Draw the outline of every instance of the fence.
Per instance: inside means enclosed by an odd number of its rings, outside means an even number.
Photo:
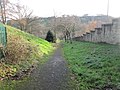
[[[4,27],[0,22],[0,60],[3,56],[3,54],[1,49],[5,47],[6,47],[7,41],[7,36],[6,27]]]
[[[6,47],[7,41],[7,36],[6,29],[1,23],[0,26],[0,45],[1,45],[5,47]]]

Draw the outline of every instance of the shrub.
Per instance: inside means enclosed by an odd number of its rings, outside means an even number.
[[[54,36],[52,32],[49,30],[47,33],[46,39],[44,40],[48,40],[46,41],[54,43],[56,42],[56,36]]]
[[[25,60],[29,57],[30,53],[29,48],[31,47],[28,45],[29,44],[25,42],[25,40],[18,36],[11,36],[9,35],[8,41],[9,39],[7,46],[5,55],[7,56],[5,58],[7,62],[12,62],[10,63],[15,64],[22,60]]]

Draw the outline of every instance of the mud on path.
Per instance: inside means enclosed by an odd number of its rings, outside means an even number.
[[[53,56],[49,59],[51,60],[47,60],[49,61],[41,67],[39,67],[35,70],[34,71],[31,76],[32,78],[27,84],[22,87],[17,87],[17,90],[70,90],[70,88],[68,84],[70,78],[69,77],[69,71],[67,67],[66,63],[62,55],[62,53],[61,48],[58,48],[55,52]]]

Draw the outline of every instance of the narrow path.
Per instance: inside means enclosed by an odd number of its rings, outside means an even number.
[[[68,85],[69,77],[68,73],[69,73],[66,63],[62,55],[61,48],[58,48],[55,52],[54,54],[47,63],[42,66],[44,67],[39,68],[33,72],[35,73],[32,74],[32,78],[34,79],[30,80],[30,82],[29,83],[21,88],[19,89],[22,90],[70,90],[69,86]]]

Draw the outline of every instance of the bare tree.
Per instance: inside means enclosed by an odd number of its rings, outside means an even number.
[[[74,35],[75,28],[75,24],[74,19],[73,17],[66,15],[68,16],[64,16],[60,19],[63,19],[61,21],[61,25],[64,26],[63,33],[65,41],[68,42],[72,43],[72,39]]]
[[[46,35],[48,30],[49,30],[43,23],[42,25],[39,18],[38,20],[32,21],[29,25],[27,32],[35,35],[42,38],[45,38]]]
[[[9,2],[8,0],[0,0],[0,14],[1,22],[5,24],[7,20],[6,17],[7,19],[7,6]]]
[[[28,11],[26,7],[25,6],[21,6],[18,4],[12,4],[10,9],[9,16],[12,20],[14,20],[18,23],[19,27],[19,29],[24,30],[28,22],[27,19],[28,18],[31,16],[32,12],[27,13],[29,12]]]
[[[20,5],[20,3],[16,3],[16,4],[11,3],[11,5],[9,7],[9,11],[8,15],[9,13],[9,18],[12,19],[13,22],[17,22],[15,23],[17,24],[19,29],[26,31],[27,31],[27,29],[30,23],[38,19],[38,17],[33,17],[32,14],[34,12],[27,7],[28,6]]]
[[[75,27],[75,21],[73,17],[67,15],[66,17],[65,15],[61,17],[55,17],[55,15],[51,21],[50,19],[50,27],[53,27],[54,32],[56,33],[58,37],[64,38],[66,42],[70,42],[68,41],[72,42],[72,39],[74,35]]]

